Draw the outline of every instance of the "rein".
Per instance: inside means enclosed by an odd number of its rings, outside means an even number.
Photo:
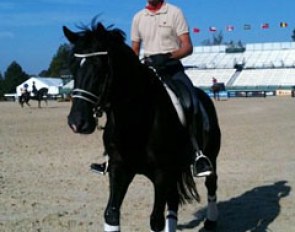
[[[96,120],[98,128],[99,128],[98,122],[98,118],[101,117],[106,107],[103,107],[103,97],[100,97],[104,95],[105,94],[101,94],[101,96],[98,96],[94,94],[93,93],[80,88],[74,88],[72,92],[72,98],[77,98],[88,102],[92,104],[93,106],[93,110],[94,114],[93,115]],[[78,58],[82,58],[82,62],[84,63],[85,59],[91,57],[108,55],[108,51],[102,51],[100,52],[86,53],[84,54],[74,53],[74,56]],[[109,81],[106,81],[103,86],[102,89],[102,93],[103,93],[107,92],[109,83]],[[109,79],[108,77],[107,80]]]

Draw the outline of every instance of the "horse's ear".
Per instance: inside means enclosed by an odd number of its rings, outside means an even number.
[[[79,36],[75,33],[70,30],[65,26],[63,26],[63,32],[65,36],[68,40],[70,43],[74,44],[79,38]]]

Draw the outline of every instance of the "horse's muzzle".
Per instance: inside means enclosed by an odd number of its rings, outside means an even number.
[[[68,117],[68,124],[70,128],[71,128],[74,133],[86,134],[90,134],[93,133],[96,127],[95,120],[92,118],[90,118],[86,120],[81,117],[75,116],[72,115],[74,114],[70,114]]]

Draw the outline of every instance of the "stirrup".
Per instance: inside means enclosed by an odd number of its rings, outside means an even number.
[[[101,166],[104,165],[104,169],[101,171],[96,169],[92,167],[93,163],[91,166],[90,170],[96,173],[103,174],[101,175],[106,175],[108,171],[109,165],[109,158],[107,155],[106,158],[105,163],[104,161],[101,165],[100,163]]]
[[[105,150],[103,153],[103,154],[105,157],[105,168],[103,172],[103,175],[106,175],[108,171],[109,165],[109,157],[107,153],[106,152]]]
[[[200,151],[198,152],[196,152],[196,157],[194,162],[192,166],[192,172],[194,177],[206,177],[210,176],[213,172],[212,164],[209,158],[206,156]],[[206,168],[208,169],[204,170],[197,170],[197,164],[200,159],[205,159],[205,160],[208,164]]]
[[[106,159],[104,173],[103,171],[103,175],[106,175],[108,171],[109,163],[109,159]]]

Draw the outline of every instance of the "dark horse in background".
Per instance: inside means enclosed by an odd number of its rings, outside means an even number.
[[[48,88],[41,88],[33,95],[35,96],[31,96],[31,92],[28,91],[24,93],[23,92],[19,98],[19,102],[22,108],[26,103],[29,107],[30,106],[29,102],[30,100],[34,100],[38,101],[38,108],[41,108],[41,101],[45,101],[45,102],[47,106],[47,102]]]
[[[213,98],[216,100],[220,100],[220,93],[221,91],[225,91],[225,88],[224,83],[218,82],[214,83],[211,87],[211,89],[213,93]]]
[[[63,27],[64,34],[73,46],[73,55],[70,64],[74,78],[73,100],[71,109],[68,119],[68,124],[75,133],[88,134],[93,133],[97,125],[94,113],[106,113],[106,122],[103,139],[106,152],[109,156],[109,198],[104,215],[105,222],[104,231],[111,232],[120,231],[120,208],[129,186],[136,174],[141,174],[147,177],[152,183],[154,187],[154,203],[150,219],[151,231],[156,232],[163,231],[165,226],[167,232],[175,232],[177,227],[177,213],[179,206],[183,203],[199,199],[191,169],[194,151],[188,132],[185,127],[181,124],[171,100],[163,84],[152,69],[141,63],[130,47],[125,44],[125,35],[121,30],[110,27],[105,28],[101,23],[92,22],[91,27],[81,28],[79,32],[73,32],[66,27]],[[216,192],[217,186],[216,159],[219,152],[221,136],[216,113],[214,106],[209,96],[199,89],[196,89],[196,93],[207,115],[210,127],[206,134],[206,142],[202,146],[203,152],[210,158],[215,172],[204,181],[208,191],[208,208],[205,228],[215,227],[217,219]],[[167,206],[166,224],[164,213]],[[203,134],[201,130],[199,135]]]

